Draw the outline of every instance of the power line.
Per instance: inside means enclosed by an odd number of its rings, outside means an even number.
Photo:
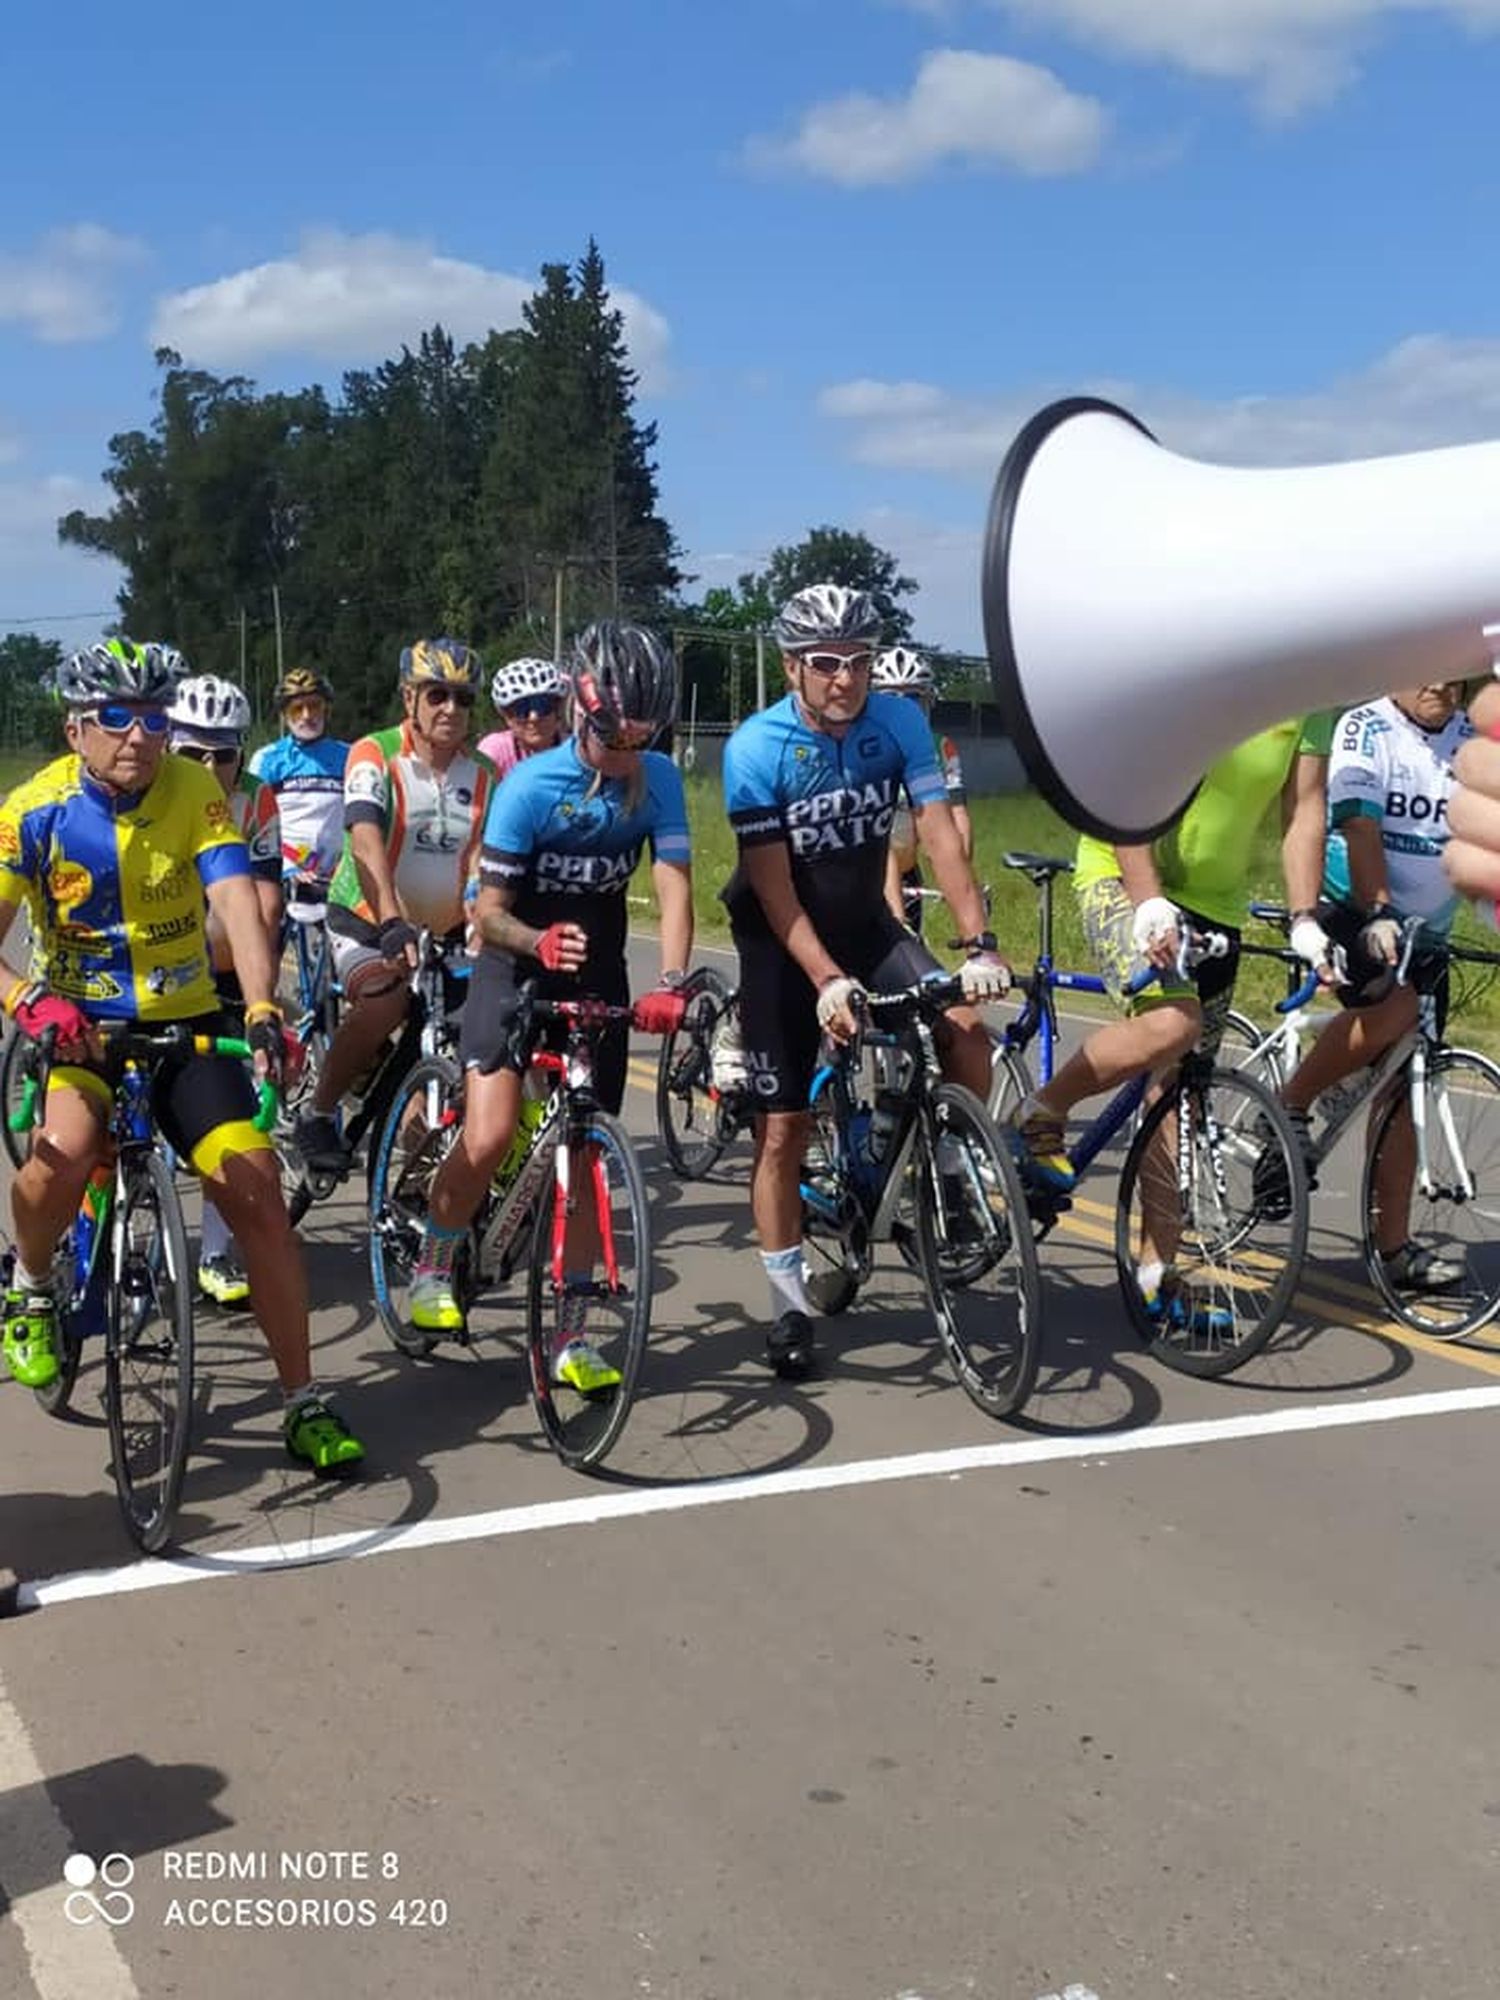
[[[108,620],[118,616],[118,606],[107,610],[79,611],[57,614],[31,614],[25,617],[0,614],[0,627],[12,627],[69,622]]]

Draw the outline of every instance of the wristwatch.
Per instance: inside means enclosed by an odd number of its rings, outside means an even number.
[[[961,947],[972,953],[979,952],[994,953],[998,951],[998,943],[996,935],[993,931],[987,930],[973,936],[959,941]]]

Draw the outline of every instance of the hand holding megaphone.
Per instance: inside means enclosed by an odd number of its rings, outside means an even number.
[[[1447,807],[1450,837],[1444,852],[1444,868],[1455,889],[1474,900],[1490,923],[1497,923],[1496,901],[1500,898],[1500,739],[1500,685],[1490,685],[1477,698],[1469,709],[1477,734],[1459,750],[1453,767],[1457,783]]]

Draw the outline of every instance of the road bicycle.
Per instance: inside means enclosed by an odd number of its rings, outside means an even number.
[[[638,1384],[649,1329],[652,1281],[650,1217],[644,1183],[631,1139],[620,1120],[599,1106],[594,1088],[595,1044],[606,1028],[633,1020],[631,1009],[594,1000],[550,1001],[524,986],[512,1044],[547,1090],[544,1097],[522,1095],[523,1115],[515,1140],[454,1256],[453,1289],[467,1319],[480,1296],[524,1269],[530,1390],[538,1421],[558,1459],[577,1470],[601,1464],[623,1431]],[[370,1181],[370,1261],[375,1300],[386,1334],[403,1353],[419,1357],[430,1353],[439,1338],[410,1324],[410,1283],[422,1243],[435,1175],[457,1138],[463,1115],[463,1075],[451,1057],[436,1053],[415,1064],[395,1091],[376,1137]],[[554,1362],[565,1344],[582,1337],[617,1379],[586,1394],[554,1379]],[[550,1029],[560,1031],[561,1049],[544,1045]]]
[[[309,1103],[337,1028],[342,989],[334,970],[331,940],[326,921],[327,886],[290,876],[285,879],[285,905],[282,935],[283,958],[290,952],[294,965],[296,985],[295,1006],[287,1026],[289,1048],[286,1085],[282,1105],[283,1124],[289,1129],[298,1115]]]
[[[1126,1082],[1076,1138],[1067,1154],[1078,1182],[1117,1137],[1131,1130],[1110,1222],[1118,1279],[1130,1323],[1154,1356],[1180,1372],[1201,1377],[1226,1376],[1264,1348],[1283,1318],[1298,1281],[1307,1240],[1306,1174],[1295,1133],[1273,1090],[1247,1071],[1216,1064],[1195,1052],[1150,1102],[1151,1075],[1144,1072]],[[1054,881],[1073,865],[1059,858],[1016,852],[1004,855],[1005,865],[1027,875],[1038,895],[1039,947],[1030,975],[1016,982],[1024,995],[1020,1012],[997,1036],[991,1110],[1003,1121],[1032,1090],[1026,1054],[1035,1044],[1042,1083],[1054,1075],[1058,991],[1107,992],[1101,976],[1060,970],[1053,961]],[[1023,1170],[1026,1196],[1039,1242],[1075,1207],[1078,1194],[1053,1191]],[[1219,954],[1229,941],[1213,934],[1186,938],[1178,974],[1186,978],[1195,960]],[[1152,1262],[1165,1266],[1154,1291],[1143,1292],[1138,1273]],[[1072,1225],[1086,1234],[1097,1225],[1080,1215]],[[1268,1199],[1267,1185],[1280,1182],[1285,1198]],[[1158,976],[1154,971],[1137,978],[1134,991]]]
[[[241,1038],[198,1035],[183,1026],[105,1028],[107,1052],[121,1067],[113,1089],[106,1156],[94,1170],[55,1261],[59,1374],[34,1396],[48,1414],[63,1416],[73,1396],[85,1341],[102,1335],[104,1342],[105,1404],[117,1497],[127,1530],[144,1553],[156,1553],[170,1540],[190,1448],[194,1374],[193,1275],[177,1188],[152,1117],[150,1094],[153,1069],[166,1056],[185,1051],[251,1060],[250,1046]],[[38,1122],[56,1037],[51,1030],[36,1044],[41,1060],[28,1078],[12,1120],[19,1132],[29,1133]],[[255,1128],[269,1134],[277,1117],[277,1091],[265,1080],[259,1086]],[[11,1251],[6,1257],[8,1283],[15,1260]]]
[[[293,1136],[282,1156],[287,1168],[289,1214],[295,1227],[313,1204],[327,1199],[353,1169],[361,1148],[365,1149],[366,1188],[371,1184],[382,1125],[396,1091],[418,1061],[453,1054],[458,1042],[457,1012],[474,966],[457,937],[445,938],[425,929],[419,932],[409,983],[411,997],[404,1025],[351,1094],[341,1130],[347,1162],[339,1172],[310,1166],[297,1151]]]
[[[1500,954],[1431,937],[1413,919],[1404,925],[1395,978],[1417,989],[1417,1024],[1375,1062],[1322,1094],[1315,1106],[1316,1126],[1305,1155],[1309,1188],[1316,1186],[1321,1167],[1356,1121],[1368,1113],[1360,1205],[1363,1256],[1371,1283],[1394,1319],[1433,1338],[1452,1341],[1473,1333],[1500,1315],[1500,1066],[1477,1051],[1452,1045],[1438,1029],[1439,994],[1445,972],[1464,967],[1484,981],[1500,970]],[[1289,991],[1278,1026],[1264,1033],[1243,1015],[1233,1018],[1238,1064],[1278,1094],[1297,1069],[1320,1025],[1307,1008],[1317,983],[1289,947],[1252,946],[1253,951],[1287,963]],[[1405,1238],[1442,1282],[1399,1288],[1379,1251],[1384,1213],[1400,1206]],[[1253,904],[1251,915],[1285,934],[1291,921],[1283,905]]]
[[[1021,1410],[1034,1386],[1040,1353],[1041,1301],[1039,1269],[1018,1174],[981,1100],[962,1086],[941,1080],[933,1027],[945,1010],[963,1001],[959,978],[938,972],[899,992],[867,994],[859,1033],[842,1047],[826,1049],[809,1091],[814,1126],[800,1180],[808,1296],[818,1310],[833,1315],[848,1308],[872,1272],[876,1245],[893,1240],[921,1277],[946,1354],[963,1389],[984,1413],[999,1419]],[[866,1051],[879,1057],[885,1081],[870,1091]]]

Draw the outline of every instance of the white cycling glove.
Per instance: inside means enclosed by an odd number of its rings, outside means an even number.
[[[1346,983],[1346,963],[1343,949],[1334,943],[1322,925],[1312,915],[1302,915],[1291,926],[1289,936],[1290,947],[1316,971],[1329,970],[1336,984]]]
[[[820,1028],[827,1031],[838,1014],[846,1008],[854,1012],[866,998],[865,990],[858,981],[846,975],[838,975],[828,980],[819,990],[817,997],[817,1017]]]
[[[1136,906],[1132,929],[1132,945],[1136,952],[1144,954],[1151,946],[1180,924],[1180,913],[1176,905],[1164,897],[1154,896],[1146,899]]]
[[[1002,999],[1010,990],[1012,983],[1011,969],[997,953],[986,950],[973,951],[960,967],[958,975],[964,1000],[971,1004],[982,1004]]]

